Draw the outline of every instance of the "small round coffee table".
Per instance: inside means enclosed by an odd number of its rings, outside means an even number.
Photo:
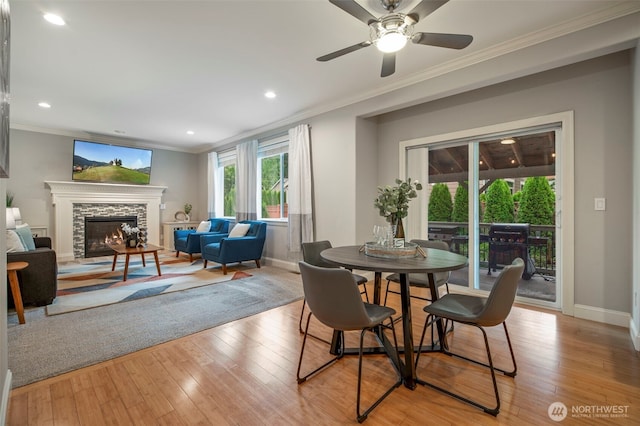
[[[11,262],[7,263],[7,272],[10,286],[13,298],[16,311],[20,324],[25,324],[24,309],[17,275],[17,271],[22,270],[29,266],[28,262],[18,261],[20,262]]]

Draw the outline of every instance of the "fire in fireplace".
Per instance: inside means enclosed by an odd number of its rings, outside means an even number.
[[[137,216],[115,216],[101,217],[97,217],[85,217],[85,258],[109,255],[113,254],[113,250],[108,246],[111,244],[122,244],[123,238],[121,224],[126,223],[133,227],[137,226]]]

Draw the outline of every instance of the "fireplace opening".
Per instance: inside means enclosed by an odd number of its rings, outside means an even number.
[[[85,217],[85,258],[109,255],[113,255],[113,251],[110,247],[110,244],[123,244],[123,239],[122,224],[126,223],[133,227],[137,227],[137,216],[116,216],[98,217]]]

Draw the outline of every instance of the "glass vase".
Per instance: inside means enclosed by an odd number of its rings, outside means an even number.
[[[404,247],[405,241],[405,236],[402,219],[400,218],[394,218],[393,224],[395,227],[394,231],[393,244],[394,247]]]
[[[138,239],[136,235],[131,235],[126,237],[126,246],[129,248],[136,248],[138,244]]]

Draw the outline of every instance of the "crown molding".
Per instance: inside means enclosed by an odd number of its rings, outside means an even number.
[[[218,148],[228,146],[236,142],[254,137],[259,134],[284,128],[322,114],[352,105],[450,73],[470,66],[489,61],[508,54],[586,29],[634,14],[640,13],[640,2],[632,1],[605,7],[601,10],[576,17],[560,24],[547,27],[520,37],[514,38],[487,48],[443,63],[429,68],[422,72],[413,74],[403,79],[360,94],[356,96],[325,104],[306,110],[282,120],[254,129],[239,134],[202,147],[200,153],[214,150]]]

